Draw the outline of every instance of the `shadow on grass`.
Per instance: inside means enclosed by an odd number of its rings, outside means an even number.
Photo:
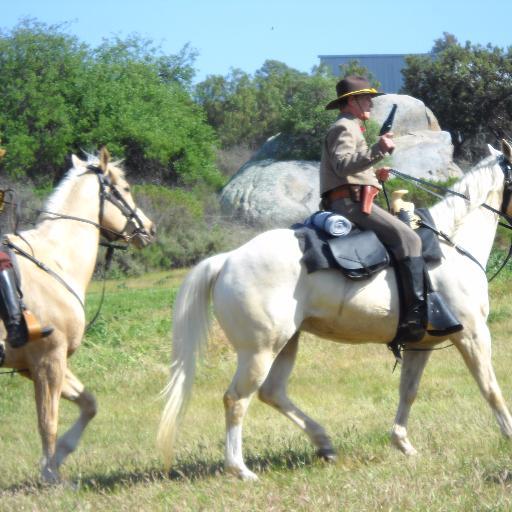
[[[512,469],[501,469],[499,470],[489,471],[484,475],[484,479],[486,482],[501,485],[505,485],[510,486],[512,483]]]
[[[170,471],[166,472],[159,468],[148,468],[143,471],[117,471],[106,474],[91,474],[82,478],[78,481],[72,481],[60,484],[81,490],[98,491],[110,491],[120,487],[130,487],[141,484],[148,484],[165,481],[190,482],[207,479],[213,477],[224,477],[223,461],[212,461],[197,459],[190,461],[177,461]],[[246,459],[246,464],[250,469],[258,474],[272,471],[285,470],[297,470],[318,463],[318,459],[312,452],[305,449],[301,451],[266,452],[261,455],[249,455]],[[35,494],[52,486],[32,480],[27,480],[0,491],[0,495],[4,494]]]
[[[168,480],[192,482],[213,477],[225,477],[223,461],[210,461],[202,459],[195,459],[190,461],[178,460],[168,473],[159,469],[153,468],[140,472],[126,472],[120,471],[105,475],[95,474],[81,480],[80,485],[84,489],[111,490],[119,486],[127,487],[143,483],[149,483]],[[254,455],[246,457],[246,464],[253,471],[259,474],[274,470],[295,470],[312,465],[318,458],[311,452],[305,451],[267,452],[261,455]]]

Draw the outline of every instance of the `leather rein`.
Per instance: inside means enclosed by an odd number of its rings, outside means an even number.
[[[107,242],[100,241],[100,245],[107,247],[106,264],[105,262],[103,289],[99,307],[93,318],[87,325],[85,330],[89,329],[98,317],[102,306],[105,290],[105,274],[109,267],[112,259],[114,249],[126,250],[127,246],[112,243],[109,239],[112,238],[116,241],[121,240],[127,244],[133,238],[138,235],[150,236],[135,209],[131,207],[108,177],[104,174],[102,169],[94,165],[89,165],[83,175],[93,172],[98,177],[100,202],[99,209],[99,222],[74,216],[62,214],[44,210],[35,210],[40,214],[52,215],[51,220],[60,219],[72,220],[93,225],[100,230],[100,234],[107,239]],[[15,244],[6,237],[2,243],[13,251],[29,260],[54,278],[68,290],[77,300],[85,313],[85,304],[77,293],[60,275],[34,256],[32,248],[30,253]],[[126,219],[126,224],[120,232],[102,226],[106,201],[110,202],[119,209]],[[134,231],[129,236],[124,233],[131,222],[136,226]],[[25,241],[30,248],[29,243]]]
[[[503,154],[496,159],[504,175],[504,189],[502,203],[500,211],[483,202],[480,206],[490,211],[506,221],[508,223],[500,222],[498,224],[507,229],[512,230],[512,217],[506,213],[507,206],[512,198],[512,163],[507,160]],[[442,192],[456,196],[470,202],[470,198],[463,194],[442,186],[431,183],[421,179],[406,174],[394,169],[390,169],[389,172],[400,178],[410,181],[423,190],[437,197],[444,198],[442,196],[425,187],[430,187]],[[427,228],[431,230],[446,241],[459,252],[473,261],[486,273],[485,269],[477,259],[470,253],[453,242],[448,235],[423,221],[420,221],[420,226]],[[509,261],[512,256],[512,239],[508,253],[503,262],[495,273],[489,280],[490,283],[503,269]],[[385,197],[389,210],[389,202],[386,192]]]

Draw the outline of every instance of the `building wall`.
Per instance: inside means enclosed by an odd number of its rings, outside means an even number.
[[[402,86],[403,82],[401,71],[405,66],[405,57],[409,54],[376,54],[374,55],[319,55],[320,63],[329,67],[335,76],[340,76],[340,65],[347,64],[353,61],[358,61],[358,63],[368,69],[372,74],[381,84],[381,91],[388,93],[398,93]]]

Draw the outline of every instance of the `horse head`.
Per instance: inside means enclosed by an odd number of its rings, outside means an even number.
[[[103,235],[110,240],[122,240],[132,243],[139,249],[155,241],[156,229],[154,224],[135,203],[132,195],[130,186],[122,169],[110,161],[109,151],[104,146],[100,151],[98,162],[87,166],[89,170],[96,173],[100,187],[100,203],[99,222],[101,226]],[[73,155],[73,161],[75,168],[79,163],[79,159]]]

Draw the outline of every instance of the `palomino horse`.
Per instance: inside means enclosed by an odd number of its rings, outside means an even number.
[[[121,169],[109,163],[107,150],[102,150],[99,158],[89,157],[87,163],[72,155],[73,165],[46,203],[34,229],[22,232],[20,236],[8,235],[9,241],[49,268],[50,274],[16,250],[24,301],[28,308],[44,325],[54,327],[50,336],[14,349],[5,343],[5,358],[3,366],[19,370],[34,382],[39,431],[42,440],[43,456],[41,474],[45,482],[59,481],[59,467],[65,458],[76,448],[85,428],[96,412],[96,399],[71,372],[67,367],[67,359],[80,345],[84,333],[85,323],[84,301],[86,289],[91,279],[97,258],[100,232],[110,239],[121,239],[131,242],[138,247],[143,247],[152,241],[155,235],[153,224],[135,205],[127,182]],[[77,405],[80,410],[79,418],[69,430],[57,439],[59,401],[61,396]]]
[[[397,330],[399,301],[394,271],[388,268],[364,282],[347,280],[338,270],[323,270],[309,274],[301,262],[302,252],[292,230],[278,229],[261,234],[234,251],[210,257],[197,265],[186,278],[179,291],[174,310],[173,351],[170,381],[164,391],[167,398],[158,433],[158,440],[167,464],[172,458],[177,426],[191,392],[196,356],[208,339],[209,325],[208,305],[211,297],[215,316],[237,353],[238,366],[232,381],[224,396],[226,425],[225,468],[241,479],[255,479],[256,475],[246,467],[242,453],[242,422],[253,394],[285,415],[308,435],[321,456],[329,460],[335,457],[333,446],[324,429],[296,406],[287,396],[287,381],[294,364],[301,330],[338,342],[355,343],[389,343]],[[500,391],[491,362],[491,337],[486,322],[489,309],[487,279],[481,267],[448,244],[442,244],[443,263],[428,267],[432,284],[442,295],[465,329],[449,337],[461,354],[496,416],[502,432],[507,437],[512,437],[512,419]],[[453,242],[469,251],[484,268],[489,256],[497,225],[497,215],[479,206],[485,203],[494,208],[512,209],[509,204],[502,205],[505,187],[504,175],[509,171],[505,164],[511,161],[511,147],[505,143],[502,171],[501,154],[491,148],[491,156],[480,163],[454,186],[457,191],[466,195],[468,200],[454,196],[447,197],[430,209],[438,229],[450,236]],[[429,351],[405,351],[401,373],[399,406],[391,435],[393,445],[408,455],[415,453],[406,431],[409,412],[417,391],[421,375],[429,357]],[[429,348],[442,340],[428,336],[414,347]]]

